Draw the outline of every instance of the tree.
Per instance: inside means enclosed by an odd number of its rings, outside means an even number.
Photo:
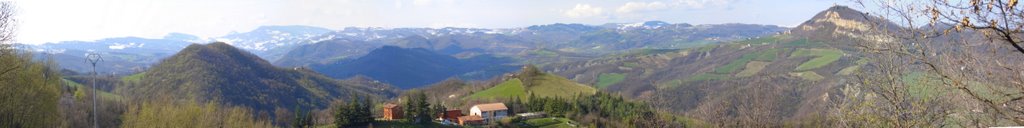
[[[522,70],[519,74],[519,78],[521,79],[524,86],[526,87],[530,87],[534,85],[535,78],[543,73],[535,66],[531,64],[528,64],[523,66],[521,70]]]
[[[409,99],[403,107],[407,109],[405,115],[413,121],[417,123],[425,123],[429,122],[431,118],[432,118],[430,114],[433,113],[430,109],[430,105],[427,101],[427,98],[424,92],[413,90],[407,95],[407,99]]]
[[[349,107],[349,105],[340,104],[335,108],[337,108],[335,112],[335,118],[334,122],[336,126],[340,128],[351,125],[352,124],[351,122],[352,108]]]
[[[343,127],[362,126],[368,125],[374,121],[372,110],[372,105],[373,103],[369,96],[361,96],[363,97],[353,95],[348,103],[349,104],[342,104],[338,105],[335,114],[335,125],[339,127]]]
[[[60,98],[60,91],[59,91],[61,76],[55,69],[56,65],[50,58],[45,61],[39,61],[33,60],[32,53],[26,52],[21,52],[17,49],[13,48],[13,44],[16,22],[14,18],[15,10],[14,4],[9,1],[0,2],[0,96],[0,116],[0,127],[57,127],[59,116],[58,101]]]
[[[305,121],[302,119],[306,116],[301,115],[302,113],[301,108],[297,107],[299,106],[297,104],[294,110],[295,117],[293,121],[292,127],[298,128],[302,128],[304,125]]]
[[[133,104],[121,118],[125,121],[120,127],[130,128],[167,127],[227,127],[232,128],[236,127],[245,128],[268,128],[273,127],[268,120],[259,120],[253,117],[253,111],[247,108],[239,107],[229,107],[216,103],[201,103],[194,100],[180,102],[165,98],[147,101],[140,104]]]
[[[862,7],[878,7],[869,17],[879,17],[893,21],[897,25],[896,29],[876,29],[874,31],[895,41],[876,43],[881,45],[864,47],[866,51],[885,56],[898,56],[898,61],[920,63],[918,67],[909,67],[908,69],[923,69],[927,74],[936,76],[937,84],[928,86],[937,86],[956,90],[952,97],[965,97],[954,99],[960,101],[952,107],[982,111],[991,115],[984,117],[993,119],[983,119],[970,112],[958,112],[973,117],[969,127],[981,127],[999,125],[1024,125],[1024,108],[1015,106],[1024,106],[1024,75],[1020,75],[1024,56],[1017,53],[1024,53],[1021,47],[1021,33],[1024,28],[1024,19],[1020,18],[1024,11],[1017,6],[1017,0],[960,0],[956,1],[940,0],[909,1],[871,0],[854,0]],[[894,26],[886,26],[874,22],[872,28],[891,28]],[[1005,124],[999,122],[1012,122],[1012,124]]]
[[[440,103],[436,103],[432,105],[431,114],[429,114],[433,117],[436,116],[445,117],[446,112],[446,108],[442,105]]]
[[[275,121],[275,125],[282,126],[286,126],[292,124],[293,121],[292,121],[294,114],[286,108],[284,107],[276,107],[274,113],[274,115],[276,115]]]

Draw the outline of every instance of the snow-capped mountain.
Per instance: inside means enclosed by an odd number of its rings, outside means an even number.
[[[451,35],[485,34],[512,34],[517,32],[516,29],[493,29],[471,28],[456,28],[452,27],[440,28],[392,28],[370,27],[348,27],[341,30],[335,31],[314,37],[308,40],[313,43],[322,41],[339,39],[350,40],[371,41],[375,40],[398,39],[413,36],[419,36],[427,38]]]
[[[85,57],[88,53],[99,53],[102,57],[104,61],[97,65],[97,71],[101,73],[111,73],[126,74],[140,71],[168,56],[172,55],[192,43],[199,41],[197,37],[191,35],[179,33],[172,33],[164,37],[164,39],[154,39],[135,37],[127,37],[109,38],[92,41],[69,41],[53,42],[36,45],[19,45],[20,49],[32,50],[36,52],[39,59],[50,57],[60,64],[62,68],[78,72],[91,72],[91,65],[84,63]]]
[[[223,42],[232,45],[236,47],[255,52],[267,51],[279,47],[294,45],[303,43],[308,39],[331,31],[331,30],[324,28],[308,26],[299,26],[262,26],[252,31],[241,33],[231,33],[227,35],[211,39],[211,40]]]

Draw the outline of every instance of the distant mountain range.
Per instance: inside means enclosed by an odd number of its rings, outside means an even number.
[[[351,60],[336,61],[331,63],[311,66],[314,71],[320,72],[332,77],[343,79],[359,75],[361,75],[387,83],[389,83],[401,88],[406,89],[416,88],[438,82],[451,77],[460,77],[464,79],[474,80],[487,79],[508,72],[514,71],[518,69],[519,65],[508,65],[513,61],[506,58],[500,58],[484,55],[477,56],[472,58],[460,59],[421,48],[402,48],[394,46],[384,46],[375,50],[364,56]]]
[[[252,54],[234,47],[225,43],[211,43],[206,45],[198,44],[192,44],[170,57],[161,61],[148,70],[133,77],[135,82],[126,84],[117,88],[121,94],[139,98],[160,98],[164,97],[183,98],[190,98],[202,100],[217,100],[227,104],[246,106],[256,110],[270,112],[277,108],[284,108],[291,109],[297,106],[281,106],[285,105],[296,105],[304,107],[322,108],[327,106],[330,101],[351,96],[355,94],[374,96],[378,98],[389,98],[397,95],[397,90],[388,85],[367,79],[336,80],[302,68],[278,68]]]
[[[192,43],[202,44],[215,41],[221,41],[252,53],[278,65],[291,67],[326,63],[363,56],[373,49],[386,45],[391,45],[409,48],[422,48],[463,58],[483,54],[512,57],[522,62],[567,61],[585,60],[592,56],[633,49],[683,48],[728,41],[739,40],[777,33],[789,29],[777,26],[737,24],[705,25],[673,24],[657,21],[617,24],[611,23],[597,26],[578,24],[560,24],[538,25],[520,28],[498,29],[463,28],[363,28],[351,27],[338,30],[307,26],[263,26],[248,32],[232,33],[218,37],[204,38],[181,33],[172,33],[160,39],[150,39],[133,37],[111,38],[92,41],[68,41],[48,43],[40,45],[25,45],[35,51],[45,51],[52,54],[63,67],[79,72],[87,72],[85,63],[78,63],[86,52],[96,52],[107,56],[109,64],[98,66],[99,72],[124,74],[140,71],[159,60],[165,58]],[[547,52],[534,53],[539,50]]]

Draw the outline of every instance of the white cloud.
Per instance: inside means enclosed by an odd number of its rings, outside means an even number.
[[[604,14],[603,8],[597,7],[592,6],[588,4],[576,4],[574,8],[570,10],[564,11],[564,15],[569,17],[572,18],[585,18],[590,17],[599,16]]]
[[[454,3],[456,1],[454,0],[413,0],[413,5],[420,6],[428,6],[440,4],[443,5],[449,5]]]
[[[668,5],[661,2],[629,2],[617,8],[616,12],[621,13],[646,12],[649,11],[656,11],[668,9],[669,7]]]
[[[396,0],[395,3],[395,8],[401,9],[403,6],[403,2],[400,0]]]
[[[700,9],[711,6],[719,6],[729,4],[729,3],[734,0],[679,0],[674,3],[674,5],[687,8],[696,9]]]

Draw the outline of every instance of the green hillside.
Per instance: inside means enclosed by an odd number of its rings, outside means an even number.
[[[535,76],[533,76],[535,85],[528,87],[524,86],[522,80],[518,78],[512,78],[488,89],[474,93],[466,97],[465,99],[503,99],[513,97],[518,97],[525,100],[529,94],[532,93],[536,96],[545,97],[561,97],[566,98],[574,96],[576,94],[594,94],[597,90],[595,88],[569,80],[559,76],[545,73]]]
[[[268,62],[250,53],[238,49],[224,43],[212,43],[207,45],[194,44],[189,46],[173,56],[169,57],[145,72],[122,78],[127,84],[118,88],[119,94],[142,100],[167,97],[179,99],[197,99],[201,101],[219,101],[228,104],[250,107],[258,111],[270,111],[276,108],[292,108],[296,106],[307,108],[319,108],[326,107],[329,101],[357,94],[364,95],[370,95],[382,98],[392,97],[397,91],[389,86],[356,81],[342,80],[336,80],[304,69],[289,69],[274,67]]]
[[[83,91],[92,91],[91,87],[83,85],[79,83],[70,80],[64,79],[62,79],[63,84],[67,86],[77,88],[76,93],[83,93],[80,95],[85,95],[86,92]],[[122,100],[125,98],[120,95],[112,93],[105,91],[97,91],[101,98],[109,100]]]
[[[522,81],[517,78],[512,79],[504,82],[495,86],[489,89],[478,92],[471,95],[466,98],[473,99],[491,98],[510,97],[519,97],[523,99],[527,98],[526,90],[522,84]]]

